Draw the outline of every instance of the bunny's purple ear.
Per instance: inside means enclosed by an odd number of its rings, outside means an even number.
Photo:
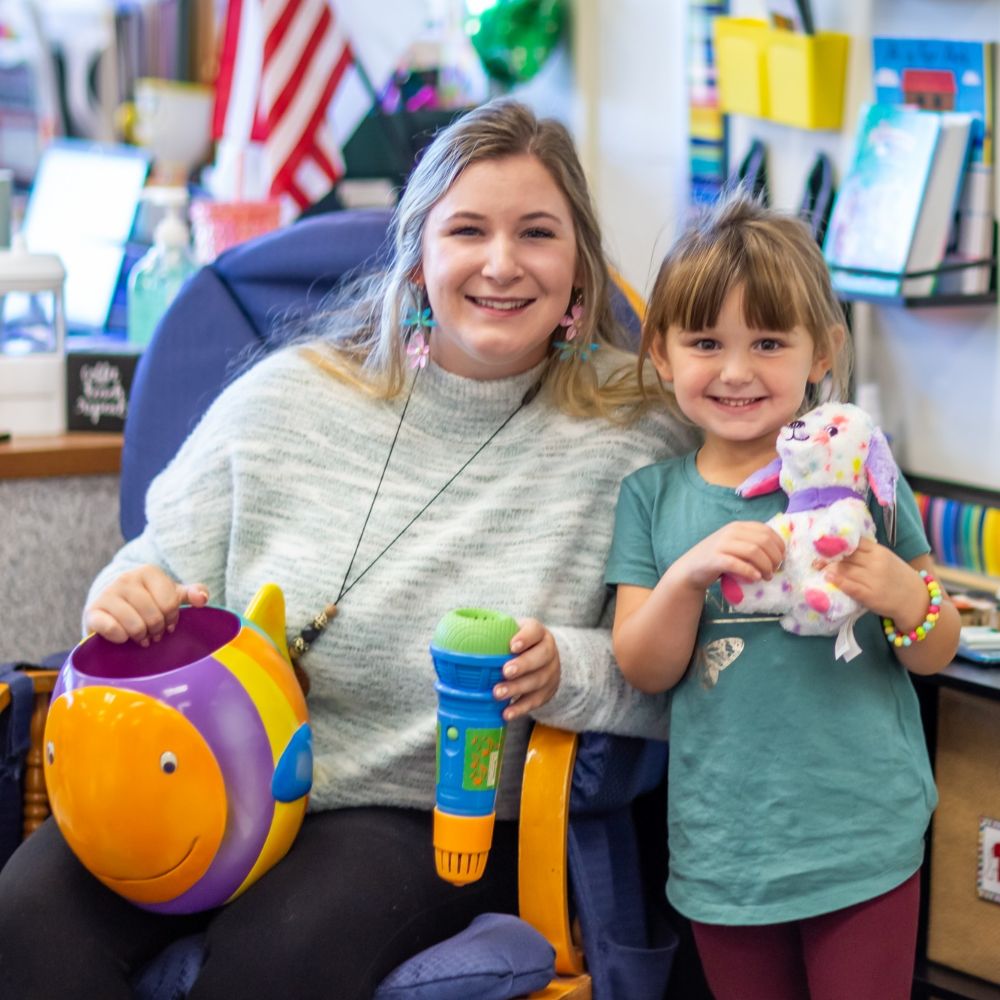
[[[766,466],[751,474],[736,490],[737,494],[745,498],[750,498],[774,492],[780,489],[780,474],[782,466],[782,459],[778,456]]]
[[[883,507],[895,505],[896,485],[899,475],[899,470],[891,451],[887,440],[882,431],[876,427],[873,431],[869,444],[868,452],[865,462],[865,468],[870,486],[879,504]]]

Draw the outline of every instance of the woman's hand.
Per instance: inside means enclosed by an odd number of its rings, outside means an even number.
[[[513,701],[503,712],[504,719],[508,722],[525,715],[544,704],[552,698],[559,686],[561,671],[559,652],[554,637],[540,622],[532,618],[519,620],[520,629],[512,638],[510,646],[512,653],[518,654],[504,665],[503,672],[504,680],[494,687],[494,697],[500,700],[509,698]]]
[[[208,600],[208,590],[201,584],[178,584],[159,567],[152,565],[145,565],[135,569],[126,571],[101,592],[85,611],[84,620],[87,629],[115,643],[122,643],[131,639],[144,647],[163,638],[163,634],[174,631],[181,605],[188,604],[198,607],[204,606]]]

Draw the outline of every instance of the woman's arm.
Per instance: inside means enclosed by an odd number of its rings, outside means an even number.
[[[559,688],[549,701],[530,713],[535,720],[573,731],[595,730],[622,735],[666,739],[669,714],[669,694],[646,695],[627,683],[614,658],[610,626],[612,609],[610,602],[600,627],[553,626],[550,631],[558,647],[561,669]]]

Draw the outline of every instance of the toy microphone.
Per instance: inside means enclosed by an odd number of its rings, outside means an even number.
[[[437,779],[433,837],[437,873],[444,879],[458,886],[473,882],[482,877],[492,839],[496,790],[499,781],[506,725],[501,714],[509,702],[496,700],[492,689],[502,678],[502,667],[512,656],[509,643],[520,627],[512,617],[494,611],[468,608],[451,611],[437,625],[430,649],[438,679],[434,685],[438,696]]]

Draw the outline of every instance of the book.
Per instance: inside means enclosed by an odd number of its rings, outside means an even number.
[[[973,261],[992,261],[979,266],[967,266],[943,275],[941,290],[973,295],[987,293],[991,286],[991,277],[995,267],[995,228],[993,190],[994,179],[993,166],[974,161],[967,169],[960,198],[955,225],[955,239],[947,258],[947,263],[967,263]]]
[[[841,294],[920,297],[932,295],[938,282],[935,274],[906,277],[908,273],[930,271],[940,266],[945,255],[969,151],[972,116],[962,113],[925,111],[897,105],[871,104],[862,109],[853,157],[835,201],[823,246],[835,288]],[[874,271],[878,274],[863,274],[856,271]]]
[[[872,41],[873,71],[876,102],[887,104],[908,104],[929,110],[960,111],[973,116],[970,162],[964,183],[947,264],[990,259],[994,252],[993,168],[996,124],[995,59],[995,42],[923,38],[874,37]],[[971,294],[985,293],[990,289],[992,266],[985,265],[944,272],[938,291]]]
[[[874,89],[876,103],[915,106],[928,110],[965,112],[974,117],[971,162],[993,163],[996,120],[995,109],[996,98],[994,73],[995,43],[991,42],[922,38],[873,37],[872,44]]]

